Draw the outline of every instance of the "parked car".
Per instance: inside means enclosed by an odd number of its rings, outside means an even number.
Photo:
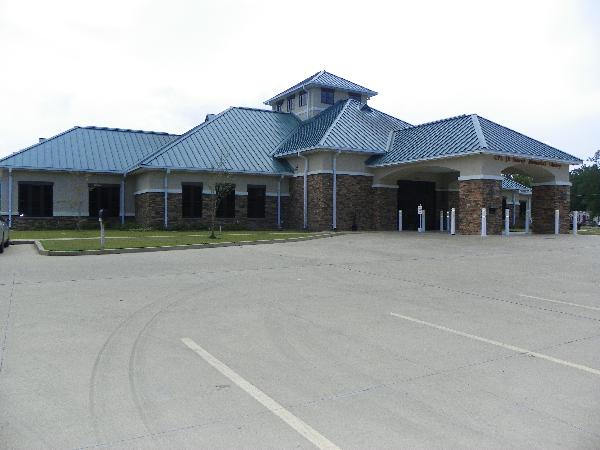
[[[9,246],[9,230],[8,225],[4,220],[0,219],[0,253],[3,253],[4,249]]]

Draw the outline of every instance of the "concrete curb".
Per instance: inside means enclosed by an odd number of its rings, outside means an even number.
[[[133,248],[94,250],[68,251],[51,251],[45,249],[39,240],[11,240],[11,245],[29,244],[33,244],[38,254],[45,256],[80,256],[129,253],[141,253],[180,250],[217,248],[226,247],[239,247],[243,246],[284,243],[297,242],[339,236],[346,234],[342,232],[328,233],[311,235],[304,237],[281,238],[268,240],[245,241],[198,244],[189,244],[169,246]]]

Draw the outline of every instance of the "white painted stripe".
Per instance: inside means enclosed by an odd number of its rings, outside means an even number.
[[[406,320],[434,328],[461,336],[510,350],[519,353],[532,356],[569,367],[600,376],[600,370],[563,360],[547,355],[539,353],[526,349],[497,341],[474,335],[431,323],[407,316],[402,315],[392,312],[391,315]]]
[[[535,299],[554,303],[561,304],[583,308],[593,310],[600,311],[600,307],[596,307],[579,304],[575,303],[556,300],[553,300],[535,296],[523,294],[517,294],[522,297]]]
[[[323,449],[340,450],[338,447],[303,421],[294,415],[266,394],[239,375],[226,365],[220,361],[189,338],[181,338],[182,342],[189,348],[199,355],[209,364],[264,406],[267,409],[286,423],[318,448]]]

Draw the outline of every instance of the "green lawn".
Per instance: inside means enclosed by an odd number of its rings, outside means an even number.
[[[579,232],[579,233],[587,235],[600,235],[600,227],[583,227],[577,231]]]
[[[205,230],[197,231],[137,231],[107,230],[106,249],[134,248],[182,245],[248,241],[282,239],[311,236],[317,234],[298,231],[236,231],[217,233],[217,239],[209,239],[209,232]],[[11,232],[11,239],[38,239],[46,250],[55,251],[68,251],[95,250],[99,249],[99,232],[94,230],[46,230],[42,231],[17,231]]]

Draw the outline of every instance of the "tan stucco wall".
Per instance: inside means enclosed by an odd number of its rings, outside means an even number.
[[[291,112],[297,116],[302,120],[312,117],[331,106],[332,105],[321,103],[321,87],[315,87],[307,90],[307,102],[306,106],[300,107],[298,105],[298,101],[299,97],[297,92],[295,95],[294,102],[294,108]],[[348,99],[349,95],[347,91],[338,90],[334,90],[334,103],[339,102],[337,101]],[[287,98],[283,98],[283,103],[282,112],[288,112],[287,105]],[[271,104],[272,110],[276,110],[276,102]],[[366,101],[366,96],[361,96],[361,101]]]
[[[171,171],[168,176],[168,189],[170,193],[180,193],[182,190],[181,183],[203,183],[203,189],[205,193],[210,193],[210,186],[218,181],[213,174],[205,172],[195,172]],[[236,184],[236,195],[247,195],[247,185],[265,185],[267,195],[277,196],[279,177],[271,176],[233,174],[226,181]],[[135,175],[135,188],[134,193],[155,192],[164,192],[164,171],[146,171]],[[289,191],[289,183],[287,179],[281,181],[281,195],[288,195]]]
[[[503,173],[516,172],[532,176],[535,183],[569,183],[569,166],[565,164],[557,164],[540,161],[532,162],[518,158],[478,154],[474,155],[441,159],[372,169],[375,175],[374,183],[387,184],[392,184],[399,179],[423,179],[418,177],[425,177],[432,173],[446,173],[448,177],[457,179],[459,177],[472,178],[499,177]]]
[[[365,163],[370,155],[351,153],[339,153],[337,157],[336,168],[337,172],[341,174],[371,175],[371,170],[366,167]],[[333,169],[333,158],[334,152],[330,151],[321,151],[317,152],[312,152],[304,155],[308,158],[308,170],[309,174],[322,173],[331,173]],[[286,159],[293,169],[296,176],[300,176],[304,174],[304,159],[297,156],[291,156]]]
[[[120,184],[122,177],[118,175],[65,172],[33,171],[13,170],[12,177],[13,182],[12,199],[12,208],[13,214],[18,214],[18,185],[20,181],[41,182],[53,182],[53,208],[54,216],[88,216],[89,210],[89,189],[88,184],[92,183],[105,184]],[[0,198],[0,208],[1,214],[8,215],[8,170],[2,170],[0,174],[1,193]],[[134,215],[133,190],[134,186],[126,180],[125,191],[125,209],[126,215]]]

